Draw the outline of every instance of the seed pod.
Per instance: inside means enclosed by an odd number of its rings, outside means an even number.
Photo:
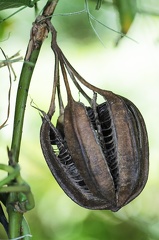
[[[101,132],[98,132],[97,127],[92,127],[96,123],[91,124],[92,118],[83,105],[72,101],[67,106],[65,110],[65,120],[64,122],[65,136],[69,151],[75,164],[88,188],[96,197],[100,198],[102,202],[105,201],[105,206],[103,205],[99,206],[98,209],[108,209],[115,211],[119,209],[132,200],[142,191],[146,183],[148,175],[148,142],[145,124],[143,119],[139,111],[132,102],[124,98],[109,92],[107,98],[107,102],[98,107],[98,121],[100,124]],[[84,203],[79,204],[85,207],[93,209],[97,209],[89,204]],[[106,90],[103,94],[107,95]]]
[[[53,175],[61,187],[70,198],[78,204],[83,207],[91,209],[108,209],[114,211],[118,210],[139,195],[146,183],[148,176],[148,139],[145,124],[141,114],[135,105],[130,101],[109,91],[102,90],[90,84],[80,76],[68,61],[56,43],[56,32],[52,26],[52,48],[55,54],[55,79],[53,89],[52,99],[48,113],[43,115],[43,121],[40,133],[40,138],[42,150],[46,161]],[[69,84],[68,75],[84,98],[89,102],[90,106],[86,107],[82,102],[76,102],[73,98]],[[59,63],[60,63],[61,70],[66,88],[68,100],[67,106],[64,109],[61,97],[59,79]],[[63,107],[57,122],[56,128],[50,121],[55,109],[55,91],[57,87],[59,102],[59,109]],[[84,92],[78,81],[84,85],[95,93],[93,100]],[[104,102],[98,105],[96,101],[97,94],[104,98]]]
[[[113,211],[118,210],[136,197],[142,190],[146,184],[148,173],[148,143],[145,125],[142,117],[139,111],[132,102],[124,98],[109,92],[109,100],[97,106],[96,111],[98,119],[95,119],[95,111],[91,107],[87,108],[82,104],[71,99],[65,109],[64,114],[64,124],[60,126],[60,131],[65,133],[63,137],[58,130],[54,127],[49,120],[44,117],[41,129],[41,142],[43,153],[51,171],[59,184],[68,196],[78,204],[86,208],[93,209],[109,209]],[[51,147],[51,142],[57,145],[58,152]],[[100,129],[98,125],[100,123]]]
[[[60,134],[50,121],[50,120],[46,114],[43,118],[43,122],[41,127],[40,136],[40,140],[43,153],[46,161],[53,175],[58,183],[68,196],[74,201],[81,206],[90,208],[95,209],[105,209],[105,201],[93,195],[86,185],[77,168],[76,167],[71,155],[70,154],[66,144],[65,140],[61,138]],[[56,144],[56,149],[52,147],[51,142]]]

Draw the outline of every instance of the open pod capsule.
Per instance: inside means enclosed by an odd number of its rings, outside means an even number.
[[[56,44],[52,43],[52,47],[55,53],[56,60],[55,75],[58,79],[59,74],[57,74],[58,64],[59,62],[67,91],[68,101],[66,107],[62,106],[62,110],[58,119],[56,127],[51,123],[52,114],[43,114],[43,120],[41,128],[40,137],[42,150],[46,161],[52,173],[56,180],[67,195],[80,206],[91,209],[108,209],[114,211],[118,210],[139,195],[143,189],[147,181],[149,164],[148,140],[145,123],[141,114],[135,105],[129,100],[112,92],[100,89],[88,83],[75,71]],[[75,101],[72,96],[67,76],[68,74],[80,92],[89,99],[77,82],[79,81],[94,92],[93,98],[89,101],[90,105],[86,107],[83,103]],[[54,89],[58,89],[59,102],[62,103],[59,84],[57,84],[59,80],[54,81]],[[103,96],[103,102],[97,105],[97,95]]]

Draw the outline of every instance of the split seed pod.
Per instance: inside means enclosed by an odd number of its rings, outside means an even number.
[[[99,89],[89,84],[73,69],[59,49],[58,52],[54,49],[60,59],[61,68],[65,83],[68,97],[68,102],[57,122],[56,128],[51,122],[51,117],[47,114],[43,114],[43,122],[41,128],[40,137],[42,150],[46,161],[54,177],[64,191],[74,202],[83,207],[91,209],[109,209],[115,212],[138,196],[143,189],[147,181],[148,175],[148,159],[149,155],[148,148],[148,140],[145,123],[141,114],[137,108],[132,102],[125,98],[117,95],[109,91]],[[81,102],[77,102],[73,99],[67,78],[66,69],[77,87],[78,85],[74,77],[77,77],[79,81],[90,89],[96,93],[92,100],[92,104],[88,107]],[[100,105],[96,103],[96,95],[101,95],[104,100]]]
[[[112,101],[107,101],[97,107],[98,119],[100,123],[101,132],[99,132],[92,107],[88,110],[82,103],[76,102],[72,99],[66,107],[64,113],[64,124],[60,124],[60,128],[55,128],[46,115],[43,119],[43,123],[41,129],[41,144],[43,153],[51,171],[57,181],[61,187],[70,198],[78,204],[86,208],[93,209],[109,209],[115,212],[139,195],[146,183],[148,174],[148,143],[145,125],[142,117],[140,113],[133,103],[126,99],[111,93],[112,97]],[[58,153],[52,148],[51,143],[58,147]],[[64,132],[64,137],[60,133]]]
[[[94,209],[109,209],[113,211],[116,211],[136,197],[143,189],[147,180],[148,172],[148,143],[145,125],[142,117],[139,111],[132,102],[126,99],[109,92],[105,91],[104,94],[107,101],[97,107],[97,120],[90,117],[84,105],[72,100],[65,109],[64,126],[65,137],[69,151],[76,166],[86,186],[92,195],[91,198],[98,199],[98,204],[94,206],[87,199],[82,203],[79,199],[78,204],[84,207]]]

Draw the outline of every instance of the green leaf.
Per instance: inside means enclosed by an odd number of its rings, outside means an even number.
[[[113,0],[114,5],[116,6],[119,13],[119,16],[121,25],[121,29],[124,34],[126,34],[128,31],[133,21],[137,11],[137,4],[136,0]]]
[[[96,10],[99,10],[101,6],[102,2],[102,0],[98,0],[96,6]]]
[[[0,10],[2,10],[10,8],[16,8],[24,6],[33,7],[36,2],[40,0],[35,0],[37,1],[33,0],[0,0]]]

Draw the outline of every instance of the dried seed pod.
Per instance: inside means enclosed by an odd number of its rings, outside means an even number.
[[[143,118],[138,110],[133,103],[126,99],[109,92],[107,97],[107,101],[97,107],[98,117],[98,121],[100,124],[101,132],[98,132],[98,126],[95,127],[95,120],[92,116],[91,109],[86,109],[83,105],[72,100],[67,106],[65,110],[64,126],[67,145],[73,160],[76,166],[90,191],[103,202],[105,200],[105,207],[103,204],[96,208],[89,203],[81,202],[80,205],[93,209],[109,209],[113,211],[116,211],[136,197],[142,190],[146,183],[148,175],[148,143],[146,129]],[[103,93],[107,96],[107,90]]]
[[[56,42],[56,33],[52,25],[52,48],[55,54],[55,80],[53,90],[52,99],[48,113],[43,115],[43,121],[40,133],[40,138],[42,150],[46,161],[53,175],[61,187],[70,198],[78,204],[83,207],[91,209],[108,209],[114,211],[118,210],[139,195],[146,183],[148,176],[148,154],[148,140],[145,123],[141,114],[137,108],[132,102],[125,98],[108,91],[100,89],[88,83],[78,74],[65,57]],[[63,109],[58,78],[59,74],[58,61],[60,61],[61,69],[65,84],[68,98],[67,106],[62,110],[56,127],[51,123],[51,118],[54,112],[55,89],[57,88],[59,99],[59,104]],[[95,93],[92,104],[88,107],[81,103],[74,100],[72,96],[67,77],[67,72],[77,88],[90,104],[90,98],[83,90],[77,81],[76,78],[83,84]],[[98,105],[96,101],[97,94],[101,95],[104,99],[103,103]]]
[[[57,129],[53,125],[47,115],[45,114],[41,128],[40,135],[40,140],[43,153],[46,161],[53,175],[61,187],[70,198],[78,204],[84,207],[87,207],[93,209],[105,209],[107,206],[112,207],[110,202],[110,206],[106,205],[104,200],[93,195],[93,194],[88,188],[85,182],[79,172],[73,160],[67,147],[67,143],[61,136]],[[57,147],[51,146],[51,141]]]
[[[64,114],[64,126],[61,122],[60,130],[65,132],[62,137],[58,129],[53,126],[49,119],[45,115],[41,129],[41,142],[43,153],[51,171],[59,184],[68,196],[79,205],[91,209],[109,209],[113,211],[118,210],[136,197],[143,189],[147,180],[148,172],[148,143],[145,125],[142,117],[140,113],[133,103],[122,97],[112,94],[114,100],[105,102],[97,106],[98,119],[101,127],[101,132],[98,132],[98,128],[92,107],[87,109],[82,103],[71,100],[65,109]],[[51,143],[57,147],[52,148]]]

